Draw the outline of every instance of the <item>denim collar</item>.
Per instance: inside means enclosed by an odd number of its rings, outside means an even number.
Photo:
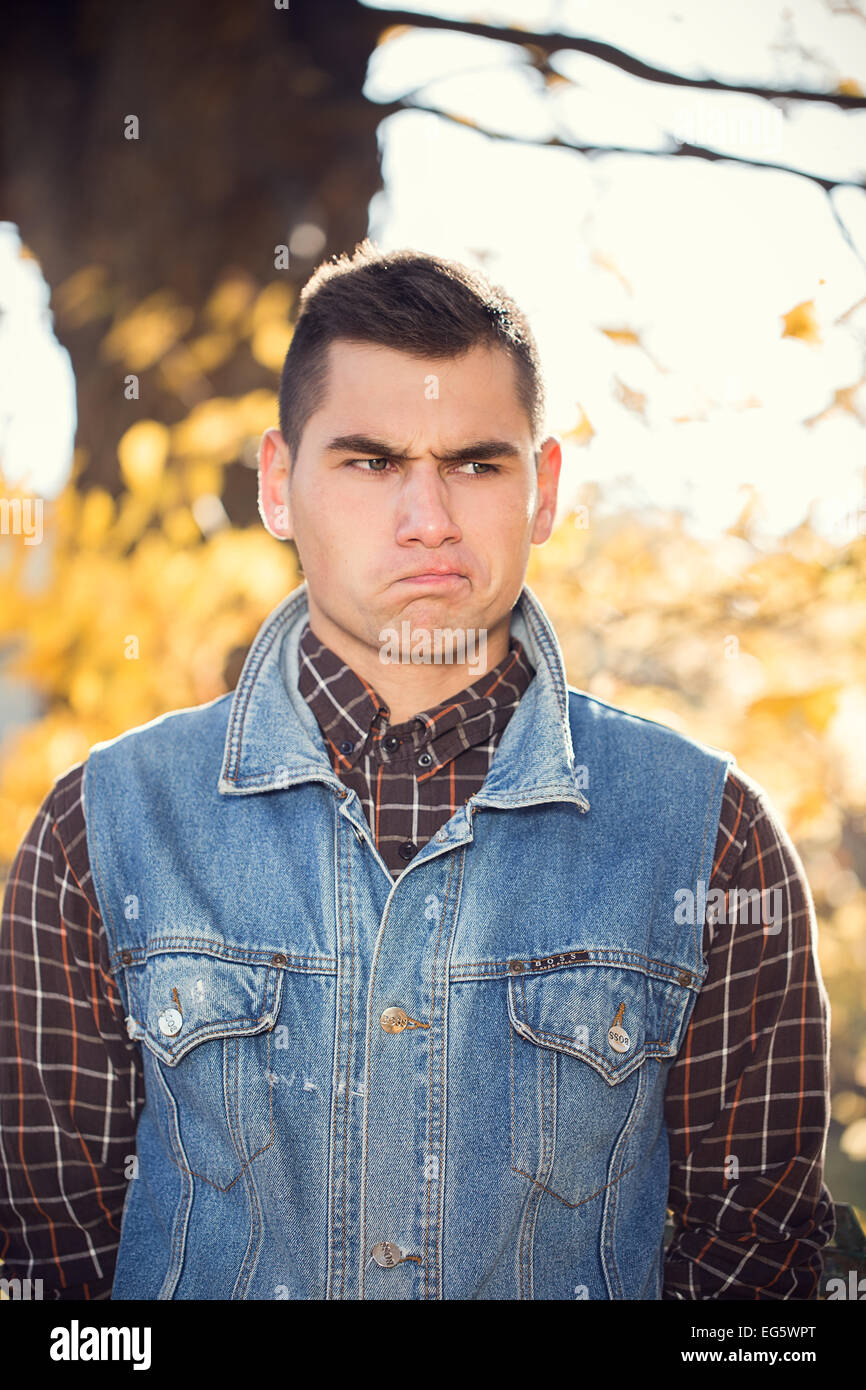
[[[232,695],[218,791],[229,796],[276,790],[312,780],[327,784],[344,797],[347,788],[333,771],[316,718],[298,690],[300,636],[309,614],[307,581],[303,582],[274,608],[260,628],[250,648],[237,686]],[[481,790],[469,800],[478,805],[505,808],[551,801],[569,801],[588,812],[589,802],[576,784],[575,763],[568,713],[568,690],[562,654],[552,626],[537,597],[525,584],[512,610],[510,630],[523,644],[536,673],[505,729]]]

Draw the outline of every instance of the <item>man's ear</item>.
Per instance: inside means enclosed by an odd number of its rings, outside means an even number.
[[[290,458],[288,448],[280,431],[274,427],[263,433],[258,452],[258,507],[263,524],[270,534],[280,540],[291,539],[293,535],[289,499]]]
[[[532,544],[542,544],[547,540],[552,532],[556,510],[559,478],[562,461],[560,438],[551,434],[543,442],[540,449],[537,470],[537,483],[539,494],[539,502],[531,537]]]

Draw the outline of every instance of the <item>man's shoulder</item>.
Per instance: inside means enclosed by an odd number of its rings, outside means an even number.
[[[213,728],[227,724],[229,710],[236,691],[227,691],[226,695],[218,695],[200,705],[186,705],[179,709],[169,709],[143,724],[136,724],[111,738],[107,738],[91,747],[89,752],[95,752],[97,748],[108,748],[125,741],[162,742],[180,738],[195,738],[197,734],[205,734]]]
[[[164,755],[170,751],[180,751],[224,737],[235,692],[231,691],[202,704],[170,710],[146,722],[132,727],[109,739],[95,743],[89,748],[88,759],[109,750],[128,752],[134,756],[151,753]]]
[[[614,704],[570,684],[567,686],[571,726],[585,737],[595,736],[612,745],[627,748],[643,749],[652,755],[664,758],[689,750],[734,767],[734,755],[725,749],[701,740],[669,725]]]

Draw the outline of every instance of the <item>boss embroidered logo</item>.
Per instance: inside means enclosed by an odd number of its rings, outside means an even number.
[[[585,950],[574,950],[576,951],[565,952],[543,958],[533,958],[530,963],[532,969],[539,969],[557,966],[563,964],[585,962],[589,960],[589,953]],[[517,966],[518,962],[511,962],[512,970]]]
[[[621,1025],[625,1009],[625,1003],[621,1002],[616,1015],[608,1031],[608,1040],[613,1049],[621,1053],[627,1051],[631,1045],[631,1041],[629,1035]]]

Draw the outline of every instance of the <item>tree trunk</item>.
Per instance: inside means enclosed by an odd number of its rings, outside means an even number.
[[[375,130],[384,113],[360,95],[369,54],[385,21],[350,0],[290,0],[289,10],[232,0],[153,0],[147,5],[13,0],[5,7],[0,72],[3,154],[1,216],[17,224],[23,241],[38,259],[53,293],[56,336],[71,354],[77,382],[82,489],[101,485],[116,495],[121,487],[117,441],[136,419],[153,418],[170,425],[183,418],[196,400],[276,386],[274,373],[255,361],[245,341],[182,400],[155,363],[140,372],[140,400],[126,399],[123,379],[129,367],[105,354],[104,339],[116,320],[159,291],[175,302],[185,338],[203,332],[202,306],[227,270],[249,277],[255,289],[280,279],[297,289],[322,257],[351,249],[366,234],[368,202],[380,184]],[[245,524],[256,516],[255,487],[245,463],[227,469],[225,503],[235,524]],[[293,226],[307,221],[322,227],[326,244],[307,257],[292,255],[289,270],[274,269],[274,247],[289,242]],[[85,268],[96,268],[80,295],[55,291]],[[138,117],[139,139],[125,139],[125,122]]]

